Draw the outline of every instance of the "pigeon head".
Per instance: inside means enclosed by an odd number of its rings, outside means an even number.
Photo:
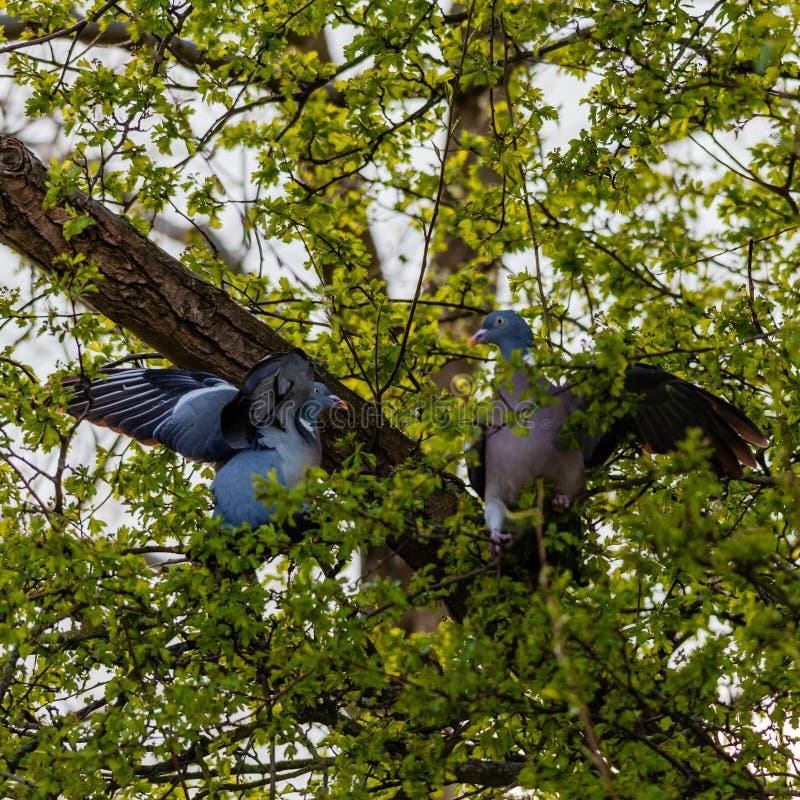
[[[303,407],[303,416],[314,421],[321,411],[335,408],[344,409],[348,408],[347,403],[336,395],[332,393],[326,385],[320,382],[314,382],[312,389]]]
[[[471,346],[478,344],[494,344],[498,346],[504,359],[510,360],[513,350],[527,351],[533,344],[533,336],[529,325],[519,314],[511,310],[502,310],[490,313],[484,319],[480,329],[468,340]]]

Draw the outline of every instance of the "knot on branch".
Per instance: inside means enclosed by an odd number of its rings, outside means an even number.
[[[19,173],[25,171],[28,165],[28,154],[26,149],[20,141],[12,137],[0,135],[0,173]]]

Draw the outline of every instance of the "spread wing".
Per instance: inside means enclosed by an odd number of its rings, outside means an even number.
[[[145,444],[161,444],[192,460],[216,463],[230,457],[237,450],[224,441],[220,425],[221,411],[237,392],[235,387],[215,375],[197,370],[142,368],[108,369],[102,376],[88,382],[80,378],[66,378],[62,385],[73,390],[67,411],[74,416],[125,434]]]
[[[624,440],[633,438],[648,452],[662,454],[675,450],[691,428],[698,428],[713,449],[712,463],[720,476],[736,478],[743,477],[742,466],[755,467],[756,463],[749,445],[766,448],[768,440],[748,417],[728,402],[699,387],[660,369],[645,364],[635,364],[627,369],[625,379],[625,396],[622,401],[629,408],[596,442],[587,459],[587,464],[591,466],[603,463]]]

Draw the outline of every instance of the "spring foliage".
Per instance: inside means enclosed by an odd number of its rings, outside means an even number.
[[[59,411],[65,401],[58,379],[148,347],[90,308],[98,274],[91,263],[73,263],[67,280],[25,266],[1,293],[0,416],[0,774],[4,796],[18,798],[369,798],[500,797],[662,800],[797,797],[798,706],[798,444],[800,116],[800,3],[579,2],[480,0],[451,8],[420,0],[92,3],[76,14],[73,2],[26,0],[3,8],[4,125],[50,161],[47,204],[63,209],[64,239],[84,236],[94,221],[70,209],[69,196],[78,189],[118,212],[324,365],[420,444],[412,461],[390,472],[375,469],[375,454],[343,430],[336,438],[336,471],[315,473],[289,498],[265,485],[265,500],[288,514],[306,500],[318,510],[319,532],[298,543],[271,527],[235,537],[209,521],[208,469],[108,435],[98,439]],[[701,441],[657,462],[631,452],[597,472],[583,510],[580,577],[557,568],[501,573],[487,565],[485,533],[476,499],[462,490],[457,512],[434,526],[424,509],[446,473],[457,473],[486,370],[461,375],[451,396],[432,381],[477,326],[505,272],[513,304],[529,310],[544,367],[560,372],[566,353],[593,400],[587,413],[604,413],[616,385],[600,381],[640,356],[740,404],[772,441],[756,479],[721,483],[704,464]],[[359,550],[408,537],[433,543],[441,570],[419,569],[406,585],[351,569]],[[416,633],[403,625],[407,612],[444,606],[457,586],[467,599],[464,611]],[[557,521],[538,532],[557,539]]]

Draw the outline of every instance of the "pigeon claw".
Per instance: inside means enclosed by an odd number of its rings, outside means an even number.
[[[569,509],[571,503],[569,498],[566,494],[562,493],[555,493],[552,499],[552,506],[556,508],[565,509],[563,510]]]
[[[492,560],[499,558],[505,547],[513,538],[511,534],[494,528],[490,533],[490,555]]]

